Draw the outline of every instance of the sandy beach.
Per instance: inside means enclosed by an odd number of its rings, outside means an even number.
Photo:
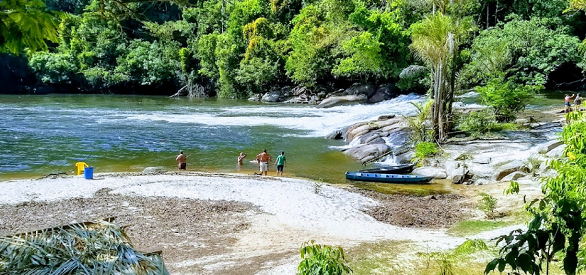
[[[308,180],[285,178],[250,176],[235,174],[212,174],[188,172],[184,173],[162,173],[150,175],[122,173],[118,174],[96,174],[94,180],[87,180],[80,176],[69,176],[31,180],[21,180],[0,182],[3,191],[0,195],[0,233],[4,235],[73,223],[115,217],[115,222],[124,226],[136,249],[144,252],[161,251],[170,274],[295,274],[299,258],[298,251],[304,241],[315,240],[319,243],[342,246],[347,250],[358,244],[388,240],[409,241],[432,249],[444,249],[454,247],[463,242],[464,238],[451,237],[445,233],[445,225],[432,220],[427,221],[415,216],[409,217],[407,209],[427,206],[427,211],[439,221],[458,221],[469,215],[464,206],[465,200],[456,196],[438,196],[414,199],[407,196],[393,196],[373,195],[348,186],[332,186]],[[499,232],[494,232],[485,237],[497,236]],[[379,217],[397,217],[384,220]],[[509,228],[500,231],[508,232]],[[406,224],[411,226],[396,226]]]

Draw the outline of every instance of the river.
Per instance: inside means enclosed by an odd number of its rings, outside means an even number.
[[[360,169],[362,165],[339,151],[346,145],[344,141],[323,139],[326,134],[357,122],[375,119],[381,115],[412,115],[416,110],[410,102],[423,100],[419,95],[404,95],[392,100],[372,105],[343,106],[325,109],[304,105],[272,104],[230,100],[174,98],[146,96],[92,95],[0,95],[0,180],[35,177],[62,172],[73,174],[75,162],[85,162],[94,167],[96,173],[104,172],[141,171],[146,167],[160,167],[170,170],[176,169],[175,156],[183,149],[188,157],[188,170],[212,172],[237,172],[251,174],[257,171],[257,166],[249,161],[264,149],[275,158],[281,151],[286,151],[287,163],[284,176],[301,177],[335,183],[345,182],[344,171]],[[243,166],[237,168],[236,159],[241,150],[248,155]]]

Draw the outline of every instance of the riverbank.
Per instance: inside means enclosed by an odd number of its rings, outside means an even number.
[[[348,253],[356,246],[384,241],[413,243],[422,249],[433,250],[453,248],[464,241],[464,237],[455,237],[445,233],[448,227],[460,221],[478,215],[468,194],[459,194],[419,197],[377,194],[347,186],[335,186],[299,179],[188,172],[147,175],[127,173],[117,174],[96,174],[94,180],[87,180],[80,176],[71,176],[2,182],[3,191],[0,195],[0,215],[2,219],[0,234],[4,235],[78,222],[117,216],[115,223],[126,226],[126,231],[137,249],[145,252],[162,250],[164,260],[171,274],[294,274],[299,260],[298,250],[303,242],[311,240],[326,244],[342,246]],[[487,239],[509,231],[503,229],[485,235]]]

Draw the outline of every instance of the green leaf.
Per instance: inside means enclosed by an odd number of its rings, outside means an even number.
[[[498,257],[497,259],[493,259],[492,261],[488,263],[485,269],[484,274],[488,274],[489,273],[495,269],[499,261]]]
[[[503,272],[505,268],[506,264],[506,261],[503,259],[499,259],[498,262],[498,268],[499,272]]]
[[[567,275],[572,275],[576,274],[577,265],[578,263],[578,259],[575,251],[568,251],[563,261],[564,270]]]

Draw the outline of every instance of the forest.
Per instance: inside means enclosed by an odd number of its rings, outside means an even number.
[[[585,16],[580,1],[554,0],[416,0],[206,0],[139,1],[115,0],[5,0],[0,3],[0,81],[3,85],[0,93],[123,93],[171,95],[181,90],[199,97],[246,98],[283,87],[300,86],[329,93],[346,88],[354,83],[393,84],[405,92],[423,92],[439,89],[439,84],[452,93],[475,88],[496,91],[503,88],[518,93],[543,89],[576,89],[583,86]]]

